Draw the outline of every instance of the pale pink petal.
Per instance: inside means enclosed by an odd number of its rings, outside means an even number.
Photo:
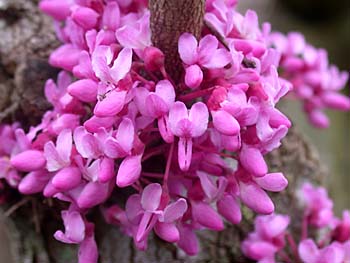
[[[306,263],[316,263],[317,258],[319,253],[318,249],[313,240],[309,239],[301,241],[301,242],[298,247],[298,250],[300,258]]]
[[[166,80],[162,80],[158,82],[155,89],[155,94],[159,96],[167,105],[169,109],[173,104],[175,100],[175,96],[176,96],[174,88],[170,81]]]
[[[57,151],[60,157],[65,163],[69,163],[72,149],[72,131],[69,129],[65,129],[59,133],[58,138],[57,136],[56,147]]]
[[[132,49],[128,48],[123,48],[119,53],[110,70],[110,76],[111,76],[114,83],[118,83],[119,80],[123,79],[130,70],[131,69],[132,57]]]
[[[205,35],[200,41],[198,47],[198,60],[199,64],[203,65],[207,63],[212,59],[212,57],[215,53],[218,47],[218,43],[219,43],[216,37],[212,35]]]
[[[182,217],[183,215],[187,210],[187,203],[185,199],[184,198],[180,198],[175,202],[167,206],[164,210],[164,215],[163,213],[164,218],[163,219],[165,220],[161,220],[159,221],[164,221],[165,223],[169,223],[173,222],[178,219]]]
[[[207,197],[209,197],[209,199],[211,199],[215,197],[217,193],[218,188],[214,184],[212,180],[209,176],[209,175],[203,172],[199,171],[198,170],[197,175],[200,179],[200,182],[203,189]]]
[[[198,43],[195,37],[191,34],[187,33],[183,33],[179,38],[178,49],[180,56],[180,57],[185,64],[191,65],[196,63],[198,58],[197,51],[197,45]]]
[[[65,165],[58,153],[55,146],[51,140],[44,145],[44,153],[46,160],[46,167],[50,172],[59,170],[59,169]]]
[[[79,58],[81,50],[73,45],[71,44],[64,44],[52,52],[49,58],[49,64],[55,67],[61,68],[68,71],[72,71],[75,66],[79,63]]]
[[[182,171],[187,171],[189,168],[191,163],[192,155],[192,139],[188,139],[180,137],[178,144],[178,158],[179,166]]]
[[[132,194],[128,199],[125,207],[126,215],[129,221],[133,224],[139,224],[139,223],[144,212],[144,211],[141,205],[141,196],[138,194]]]
[[[231,61],[231,57],[230,53],[226,50],[222,48],[215,51],[213,55],[212,53],[211,59],[206,62],[201,64],[204,67],[211,69],[222,68],[227,65]]]
[[[158,207],[159,206],[162,193],[162,189],[161,185],[157,183],[152,183],[154,184],[150,184],[145,187],[142,193],[141,202],[141,204],[144,210],[151,212],[155,211]]]
[[[116,137],[120,145],[125,152],[128,153],[130,152],[133,146],[133,144],[135,133],[133,122],[128,118],[123,118],[122,122],[119,125]]]
[[[198,103],[193,104],[189,113],[189,119],[193,124],[193,129],[191,133],[192,137],[198,137],[202,135],[206,131],[209,119],[209,113],[207,107],[204,103],[200,102],[196,102]]]
[[[187,119],[188,117],[188,111],[185,104],[182,102],[179,101],[175,102],[170,110],[169,115],[169,125],[170,129],[175,135],[180,136],[182,135],[181,130],[178,129],[178,123],[183,119]]]
[[[111,158],[115,159],[125,157],[128,153],[124,151],[120,144],[116,139],[112,138],[108,138],[108,139],[104,141],[104,151],[105,155]]]

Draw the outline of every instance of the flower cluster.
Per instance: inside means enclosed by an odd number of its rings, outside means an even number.
[[[268,45],[277,49],[282,54],[279,66],[282,76],[290,81],[293,85],[293,90],[292,95],[303,103],[303,107],[311,124],[318,128],[327,128],[329,125],[329,119],[323,111],[325,109],[332,109],[346,111],[350,110],[350,97],[340,94],[340,90],[345,87],[348,79],[348,73],[344,71],[340,72],[337,67],[333,65],[329,65],[327,53],[324,49],[318,49],[314,47],[306,42],[304,36],[296,32],[292,32],[285,36],[281,33],[277,32],[273,32],[268,36],[267,41]]]
[[[298,262],[313,263],[324,262],[341,263],[350,261],[350,211],[344,210],[342,218],[335,217],[332,210],[333,204],[324,188],[320,187],[315,187],[306,182],[302,187],[300,193],[300,200],[303,206],[303,220],[300,239],[298,245],[291,233],[287,228],[290,222],[289,216],[285,215],[274,214],[263,216],[258,216],[255,221],[255,231],[249,234],[242,244],[242,251],[246,256],[259,262],[269,263],[278,262]],[[310,233],[315,233],[318,235],[314,236]]]
[[[259,214],[271,214],[275,206],[265,191],[280,192],[288,185],[283,173],[269,173],[263,156],[279,146],[292,123],[275,107],[279,100],[292,89],[292,84],[278,75],[280,52],[267,44],[270,28],[267,23],[260,29],[256,13],[250,10],[243,15],[234,9],[236,1],[207,1],[205,18],[215,33],[205,29],[199,40],[189,33],[181,34],[178,43],[178,52],[182,61],[184,73],[179,84],[175,83],[166,71],[163,52],[152,45],[147,1],[41,0],[39,8],[53,18],[57,35],[63,44],[52,53],[49,59],[50,64],[61,69],[56,82],[48,79],[45,86],[45,95],[53,108],[42,117],[42,122],[25,133],[17,124],[0,126],[0,139],[8,143],[0,145],[0,176],[23,194],[41,193],[44,197],[57,199],[69,203],[69,208],[61,212],[66,231],[57,230],[54,237],[62,242],[79,244],[79,262],[97,262],[98,253],[94,235],[94,224],[85,217],[93,207],[100,205],[108,223],[119,225],[126,235],[132,236],[138,249],[147,249],[147,237],[152,231],[165,241],[175,243],[189,255],[198,254],[199,246],[195,231],[201,229],[224,230],[224,220],[237,224],[241,219],[240,202]],[[123,187],[130,193],[125,204],[117,204],[107,207],[106,201]]]

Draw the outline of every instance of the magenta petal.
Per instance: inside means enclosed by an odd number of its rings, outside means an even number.
[[[66,191],[74,188],[80,184],[81,180],[81,174],[80,170],[76,167],[73,167],[69,166],[58,171],[55,175],[52,180],[52,185],[57,189],[62,191]]]
[[[107,157],[115,159],[125,157],[128,153],[123,150],[125,149],[122,148],[117,140],[113,138],[108,138],[104,143],[104,152]]]
[[[241,165],[249,172],[256,176],[263,176],[268,172],[268,168],[266,163],[261,152],[257,149],[244,144],[242,147],[241,152],[239,158]]]
[[[187,33],[183,33],[179,38],[178,47],[179,53],[181,58],[183,62],[189,65],[196,63],[197,59],[197,43],[198,45],[196,38],[191,34]]]
[[[115,175],[114,170],[114,160],[106,157],[101,160],[100,165],[98,176],[98,179],[100,183],[105,183],[112,179]]]
[[[203,73],[201,69],[198,65],[192,65],[186,68],[185,79],[185,84],[189,87],[193,89],[198,88],[200,85],[203,79]]]
[[[40,10],[56,19],[57,20],[65,20],[70,14],[70,10],[71,2],[68,0],[55,1],[49,0],[45,0],[40,2],[39,6]]]
[[[208,174],[205,173],[198,170],[197,175],[199,177],[202,188],[204,191],[207,197],[209,197],[209,199],[213,199],[216,195],[218,190],[216,186],[211,179]]]
[[[112,127],[114,123],[115,120],[114,117],[100,117],[92,116],[91,118],[86,121],[85,120],[84,126],[88,132],[98,132],[98,130],[102,127],[108,129]]]
[[[218,110],[220,111],[214,111],[212,112],[213,122],[214,127],[221,133],[229,136],[233,136],[238,134],[240,130],[240,126],[238,122],[232,115],[227,112],[223,110]]]
[[[64,70],[71,71],[73,70],[74,66],[78,65],[79,62],[79,58],[81,50],[71,44],[64,44],[52,52],[49,58],[49,62],[52,66],[64,69]]]
[[[219,212],[225,219],[234,224],[238,224],[241,220],[242,216],[239,204],[237,200],[232,195],[226,194],[217,202],[218,213]]]
[[[87,7],[76,7],[78,8],[74,8],[72,13],[71,16],[74,22],[75,22],[86,30],[93,28],[96,25],[99,14],[92,9]]]
[[[217,231],[220,231],[224,229],[224,225],[222,220],[221,218],[215,210],[209,205],[203,202],[193,202],[192,205],[192,213],[194,220],[195,220],[200,224],[209,229]]]
[[[48,172],[44,170],[39,170],[41,171],[36,171],[28,173],[21,181],[18,186],[18,189],[20,193],[25,194],[32,194],[42,192],[43,190],[47,184],[50,178]]]
[[[88,223],[86,227],[86,236],[79,246],[78,256],[79,258],[79,263],[97,263],[98,261],[98,250],[94,235],[94,225],[90,223]]]
[[[187,203],[185,199],[184,198],[180,198],[175,202],[167,206],[164,210],[164,220],[162,220],[166,223],[174,222],[176,220],[182,217],[183,215],[187,210]]]
[[[141,204],[144,210],[151,212],[155,211],[158,207],[159,206],[162,193],[162,189],[161,185],[157,183],[152,183],[154,184],[150,184],[145,187],[142,193],[141,202]]]
[[[255,181],[259,186],[268,191],[277,192],[279,192],[283,190],[287,187],[288,183],[288,181],[284,176],[282,173],[269,173],[262,177],[258,177],[254,178]]]
[[[171,243],[176,242],[180,239],[180,234],[175,224],[171,223],[167,223],[157,222],[154,227],[154,230],[157,235],[162,239],[166,241]]]
[[[199,243],[195,233],[193,231],[190,226],[184,225],[185,226],[180,225],[178,229],[180,234],[180,239],[177,243],[177,245],[185,251],[188,255],[192,256],[198,254],[199,248]]]
[[[46,161],[43,152],[35,150],[28,150],[20,153],[12,157],[10,162],[12,166],[18,170],[28,172],[38,170],[45,167]]]
[[[242,245],[242,249],[245,255],[255,260],[261,260],[270,256],[274,255],[274,254],[277,250],[277,248],[272,244],[266,241],[255,241],[251,242],[247,241],[244,241]],[[258,261],[261,262],[263,261]],[[273,262],[275,261],[270,261]]]
[[[174,140],[174,136],[172,132],[171,132],[169,127],[168,116],[166,115],[158,119],[158,125],[159,131],[164,141],[168,143],[172,143]]]
[[[108,30],[114,31],[119,27],[120,21],[120,11],[118,3],[114,2],[108,2],[104,10],[102,20],[102,27],[107,29]]]
[[[262,214],[271,214],[274,210],[274,205],[272,201],[265,191],[260,188],[257,184],[252,182],[250,183],[246,183],[240,182],[240,197],[243,203],[256,212]]]
[[[134,183],[139,177],[141,173],[142,166],[141,165],[141,161],[142,155],[137,155],[133,156],[129,156],[124,159],[120,165],[117,175],[116,182],[119,187],[125,187],[130,185]]]
[[[94,109],[94,114],[98,117],[111,117],[117,114],[121,111],[124,106],[126,94],[126,91],[122,91],[112,90],[112,91],[107,94],[106,94],[104,99],[100,101],[98,101]]]
[[[81,101],[86,102],[95,102],[97,99],[97,90],[98,84],[94,81],[90,79],[84,79],[73,82],[71,85],[68,86],[67,90],[70,95],[76,98]]]
[[[141,196],[138,194],[132,194],[128,199],[125,206],[125,210],[127,218],[132,224],[139,224],[139,223],[144,212],[142,207],[141,204]]]
[[[337,110],[341,110],[346,111],[350,109],[350,98],[345,96],[344,95],[333,92],[328,92],[324,94],[323,94],[321,98],[327,107]]]
[[[103,203],[108,197],[110,191],[109,190],[109,183],[89,182],[84,188],[78,198],[77,203],[79,207],[84,209],[86,208],[90,208],[99,204]]]
[[[329,126],[329,120],[327,116],[322,111],[318,110],[312,110],[314,111],[310,112],[308,116],[310,121],[315,127],[320,128],[328,128]]]

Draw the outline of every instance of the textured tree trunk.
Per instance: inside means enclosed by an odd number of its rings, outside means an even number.
[[[187,32],[192,33],[197,39],[201,34],[205,9],[205,0],[149,0],[149,8],[151,12],[150,25],[151,26],[152,40],[153,45],[162,50],[165,55],[165,66],[167,71],[175,82],[178,83],[181,78],[183,68],[181,62],[178,52],[178,39],[181,34]]]
[[[49,106],[43,97],[44,80],[56,76],[57,72],[46,63],[48,55],[58,44],[51,25],[51,21],[39,12],[36,0],[0,0],[0,120],[11,121],[17,120],[27,126],[35,123]],[[200,232],[201,250],[200,255],[193,257],[187,257],[173,245],[164,243],[152,235],[149,240],[149,249],[145,252],[136,250],[131,239],[123,234],[115,227],[107,225],[99,215],[98,208],[91,216],[96,225],[96,235],[100,253],[100,263],[149,262],[249,262],[240,253],[240,241],[245,234],[251,230],[253,214],[247,209],[243,208],[244,219],[239,226],[229,225],[223,232]],[[38,196],[32,196],[24,201],[16,200],[24,204],[7,217],[1,216],[4,220],[10,241],[12,263],[64,263],[77,262],[76,247],[56,242],[53,237],[54,231],[62,227],[58,212],[52,211],[49,200],[44,200]],[[284,193],[273,196],[276,204],[277,212],[291,212],[294,218],[291,222],[300,222],[300,215],[295,200],[295,190],[300,183],[306,179],[319,182],[324,173],[314,149],[293,128],[283,142],[283,146],[269,155],[268,160],[271,171],[284,171],[290,182],[288,189]],[[181,63],[178,58],[176,41],[181,32],[191,32],[199,37],[201,26],[201,20],[204,10],[204,1],[200,0],[151,0],[150,5],[152,12],[151,20],[153,37],[152,42],[163,51],[169,59],[167,66],[175,80],[182,76],[179,68],[171,69],[168,65],[175,63]],[[178,16],[168,15],[170,9],[177,10]]]

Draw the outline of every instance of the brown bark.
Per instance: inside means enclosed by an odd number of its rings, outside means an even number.
[[[6,116],[7,120],[16,119],[25,122],[36,122],[27,110],[29,104],[35,108],[44,109],[46,104],[42,97],[44,81],[56,73],[45,62],[48,55],[57,44],[51,25],[51,21],[37,11],[36,1],[20,0],[0,0],[0,29],[1,33],[0,42],[0,106],[1,112],[11,109],[12,114]],[[142,263],[156,262],[250,262],[242,257],[240,250],[240,240],[251,228],[253,214],[247,209],[243,209],[244,221],[238,226],[229,225],[223,232],[200,232],[201,252],[197,257],[187,257],[173,245],[167,244],[152,236],[149,240],[149,249],[145,252],[136,250],[131,239],[123,234],[115,227],[106,225],[99,215],[98,209],[91,216],[96,224],[96,233],[100,254],[100,262],[106,263],[119,262],[117,263],[138,262]],[[62,223],[59,218],[58,213],[38,196],[33,196],[28,202],[18,209],[9,217],[5,218],[14,263],[36,263],[65,263],[76,262],[76,247],[63,244],[54,240],[53,235],[54,231],[62,228]],[[294,222],[300,222],[298,210],[295,200],[295,189],[303,180],[319,181],[323,173],[320,162],[314,149],[295,130],[291,130],[288,136],[284,139],[282,147],[272,153],[268,157],[271,170],[282,171],[287,175],[290,183],[289,188],[282,194],[274,195],[277,212],[292,212]],[[160,12],[169,12],[165,7],[174,8],[174,3],[179,3],[178,9],[182,17],[173,17],[162,20],[160,16],[152,17],[153,28],[160,36],[160,42],[155,44],[173,58],[168,63],[178,58],[176,41],[180,33],[187,31],[187,26],[196,22],[184,13],[187,9],[198,15],[197,11],[193,10],[195,3],[203,5],[203,1],[188,1],[184,0],[176,1],[151,0],[151,8],[159,8]],[[198,36],[200,32],[198,28],[191,32]],[[170,23],[171,19],[176,25],[173,29]],[[172,39],[168,44],[166,35]]]
[[[151,13],[151,19],[150,23],[152,36],[152,44],[162,50],[165,55],[165,66],[167,71],[176,83],[180,81],[183,70],[182,64],[178,52],[178,39],[181,34],[186,32],[191,33],[198,39],[202,30],[205,7],[205,0],[149,0],[149,6]]]

